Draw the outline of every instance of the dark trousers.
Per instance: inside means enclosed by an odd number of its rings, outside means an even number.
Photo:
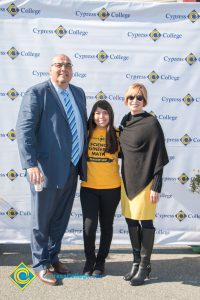
[[[96,261],[95,249],[96,231],[97,231],[98,221],[99,219],[101,233],[100,236],[100,241],[98,253],[97,260],[104,262],[109,252],[113,234],[113,222],[115,213],[120,200],[120,188],[108,189],[96,189],[81,187],[80,196],[83,215],[83,228],[84,248],[86,260]]]
[[[65,185],[62,189],[55,189],[45,188],[40,192],[35,192],[33,184],[31,187],[31,222],[32,222],[31,226],[32,230],[31,235],[31,246],[33,263],[33,267],[34,271],[39,272],[40,270],[48,268],[50,264],[55,263],[58,259],[58,254],[60,251],[62,238],[66,230],[70,216],[76,190],[78,173],[77,169],[71,163],[70,175]]]

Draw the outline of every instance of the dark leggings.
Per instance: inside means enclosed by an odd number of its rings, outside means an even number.
[[[129,228],[130,227],[137,227],[141,226],[143,228],[152,229],[154,229],[153,222],[153,220],[136,220],[125,218],[126,222]],[[140,224],[141,222],[141,225]]]
[[[81,203],[83,215],[83,229],[84,245],[85,255],[87,260],[95,260],[95,245],[96,233],[99,219],[100,226],[101,232],[100,239],[99,252],[98,250],[97,260],[101,261],[105,261],[105,259],[108,255],[113,234],[113,223],[114,217],[118,204],[120,200],[120,188],[106,189],[96,189],[81,187],[80,194]]]

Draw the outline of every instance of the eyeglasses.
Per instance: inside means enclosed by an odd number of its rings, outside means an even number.
[[[60,69],[61,68],[64,66],[65,68],[69,69],[73,67],[74,66],[70,63],[53,63],[52,66],[56,66],[55,67]]]
[[[139,101],[143,101],[144,99],[145,98],[141,95],[136,95],[134,96],[128,96],[127,99],[130,100],[134,100],[135,99]]]

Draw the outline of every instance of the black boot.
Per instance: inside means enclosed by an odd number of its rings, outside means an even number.
[[[148,278],[151,271],[151,269],[150,260],[154,242],[155,230],[154,228],[150,229],[144,228],[142,230],[141,250],[141,262],[140,262],[138,271],[135,276],[131,279],[130,284],[130,285],[135,286],[141,285],[143,284],[145,279]]]
[[[103,222],[102,223],[100,218],[101,232],[100,239],[99,248],[96,261],[92,275],[103,275],[105,270],[105,262],[107,257],[109,253],[111,243],[113,234],[113,230],[112,219],[110,221],[112,222],[108,223]]]
[[[83,270],[83,274],[86,275],[91,276],[93,272],[95,263],[96,261],[95,249],[94,247],[89,250],[91,251],[88,251],[88,247],[85,247],[85,252],[86,260]]]
[[[95,263],[95,260],[86,260],[83,270],[83,274],[89,276],[91,276],[93,272]]]
[[[139,226],[135,227],[128,227],[129,233],[129,235],[133,251],[133,258],[134,258],[132,266],[131,271],[124,276],[123,278],[125,281],[129,281],[134,277],[138,270],[140,261],[141,259],[140,255],[141,241],[140,235],[141,227]]]
[[[83,274],[86,275],[91,276],[93,272],[95,263],[96,262],[95,247],[95,235],[87,235],[84,231],[84,249],[86,260],[83,270]]]
[[[105,260],[98,260],[98,258],[97,258],[94,268],[94,270],[92,274],[94,276],[98,275],[102,275],[104,274],[105,266]]]

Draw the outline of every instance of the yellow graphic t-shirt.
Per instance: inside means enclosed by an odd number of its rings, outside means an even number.
[[[118,164],[118,150],[116,153],[112,154],[105,152],[106,142],[106,129],[95,128],[91,137],[88,148],[87,171],[87,181],[82,181],[82,187],[86,187],[98,189],[107,189],[120,187],[119,165]]]

